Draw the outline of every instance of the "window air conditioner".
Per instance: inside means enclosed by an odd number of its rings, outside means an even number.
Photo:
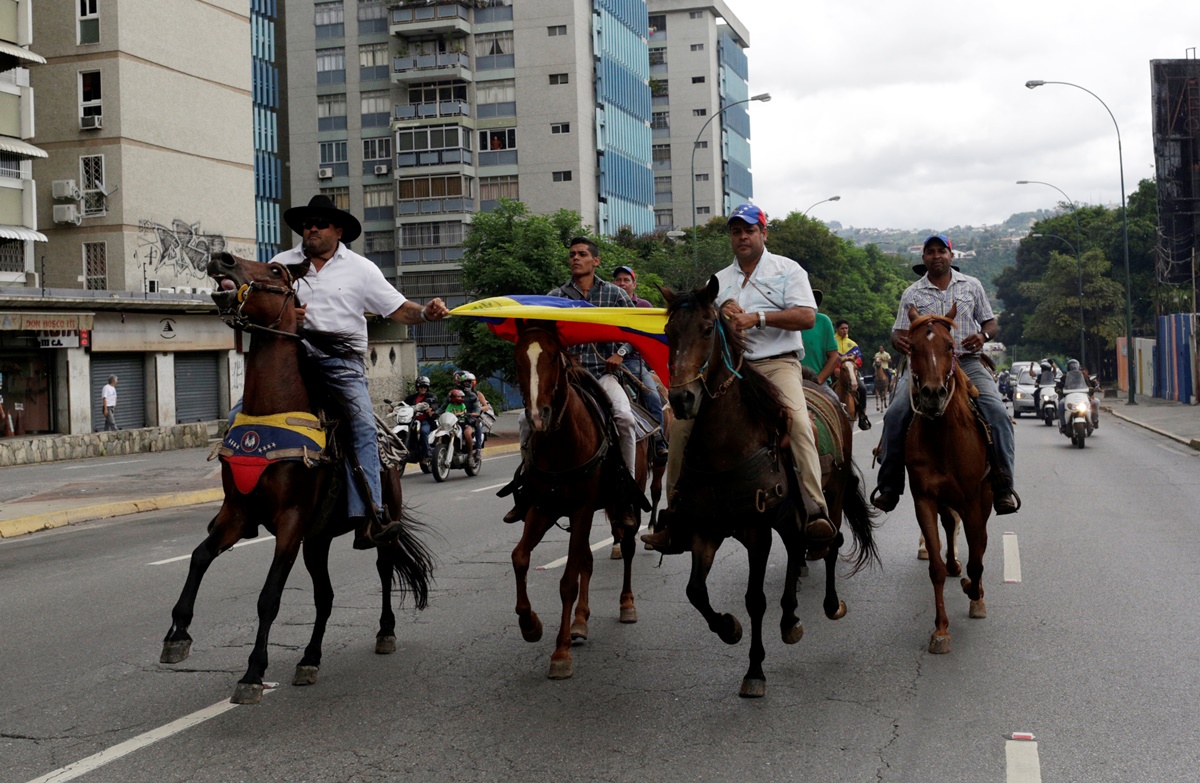
[[[70,204],[64,205],[53,205],[53,221],[56,223],[80,225],[82,217],[80,212],[76,205]]]
[[[82,195],[77,186],[76,181],[68,179],[69,180],[57,180],[52,182],[52,193],[54,199],[74,200],[77,201],[81,199]]]
[[[80,119],[80,128],[83,130],[91,130],[100,129],[102,126],[102,119],[100,115],[94,115],[90,116],[82,116]]]
[[[331,179],[333,176],[333,168],[318,168],[318,179]]]
[[[374,173],[377,175],[387,175],[389,172],[389,168],[387,164],[380,164],[374,166]]]

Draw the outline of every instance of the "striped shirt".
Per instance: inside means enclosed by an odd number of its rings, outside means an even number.
[[[927,274],[908,287],[902,294],[893,330],[907,331],[911,324],[907,313],[910,305],[914,305],[919,315],[947,315],[952,305],[958,304],[952,334],[958,350],[962,350],[962,340],[981,331],[981,325],[996,318],[980,280],[951,269],[951,282],[944,291],[929,281]]]
[[[598,307],[634,307],[633,301],[625,291],[614,284],[595,277],[587,296],[578,288],[572,280],[549,292],[549,296],[561,297],[573,300],[585,300]],[[599,379],[605,372],[605,360],[616,353],[619,347],[625,346],[627,353],[633,349],[626,343],[604,342],[593,343],[572,346],[567,349],[580,360],[582,366]]]

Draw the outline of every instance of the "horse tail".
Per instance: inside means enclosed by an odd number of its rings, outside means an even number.
[[[856,573],[873,561],[882,563],[874,536],[874,530],[877,526],[875,520],[880,513],[867,503],[862,476],[857,465],[852,462],[850,466],[850,476],[843,494],[843,511],[844,519],[848,524],[855,540],[855,547],[849,558],[854,562],[851,574]]]
[[[421,538],[431,530],[427,524],[415,518],[405,506],[400,510],[399,519],[401,531],[396,539],[380,548],[380,555],[396,577],[396,588],[402,600],[407,593],[412,595],[416,608],[423,610],[427,607],[435,560],[432,550]]]

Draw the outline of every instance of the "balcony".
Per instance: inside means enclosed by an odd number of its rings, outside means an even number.
[[[394,118],[399,121],[453,117],[470,117],[470,106],[466,101],[453,101],[400,105],[395,105]]]
[[[459,79],[465,81],[473,81],[469,55],[461,52],[397,57],[393,59],[392,81],[396,83],[445,79]]]
[[[473,154],[471,150],[463,148],[421,151],[409,151],[399,152],[396,156],[396,167],[401,169],[414,167],[448,165],[473,165]]]
[[[390,34],[404,37],[422,35],[455,33],[466,35],[472,31],[466,3],[453,1],[433,5],[423,4],[409,7],[392,8],[389,29]]]
[[[453,213],[474,213],[472,198],[454,197],[451,198],[437,198],[402,200],[396,202],[396,214],[397,218]]]

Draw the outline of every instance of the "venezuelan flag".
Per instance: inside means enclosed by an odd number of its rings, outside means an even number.
[[[666,310],[661,308],[597,307],[586,301],[541,295],[516,295],[488,298],[465,304],[450,311],[450,315],[475,318],[484,321],[492,333],[514,343],[517,338],[516,319],[556,322],[560,339],[566,346],[595,342],[627,342],[633,345],[665,385],[669,385],[668,343],[665,334]]]

